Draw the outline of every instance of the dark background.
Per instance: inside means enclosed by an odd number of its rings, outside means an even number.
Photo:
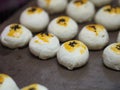
[[[0,24],[3,22],[12,15],[13,15],[14,11],[15,12],[23,6],[31,0],[0,0]]]

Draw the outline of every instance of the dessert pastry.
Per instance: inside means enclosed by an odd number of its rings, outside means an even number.
[[[120,42],[120,30],[117,38],[117,42]]]
[[[58,37],[60,41],[64,42],[65,41],[69,40],[73,38],[77,35],[78,30],[78,26],[76,22],[74,20],[67,16],[60,16],[56,18],[51,21],[48,27],[48,32],[52,33]]]
[[[107,30],[109,31],[113,31],[118,29],[119,27],[120,29],[120,7],[113,7],[109,5],[105,6],[98,11],[95,17],[95,19],[96,23],[104,25]]]
[[[51,58],[55,56],[60,46],[60,44],[58,38],[52,34],[48,33],[49,34],[43,33],[39,33],[41,34],[38,34],[34,37],[32,38],[29,44],[29,48],[32,54],[34,54],[34,55],[39,57],[41,59],[47,59]]]
[[[48,90],[45,86],[38,84],[33,84],[22,88],[21,90]]]
[[[0,90],[20,90],[13,79],[9,76],[5,74],[0,74]]]
[[[66,13],[67,11],[67,15],[74,19],[76,21],[80,23],[84,22],[89,21],[94,17],[95,12],[95,8],[92,2],[91,2],[87,0],[73,0],[68,4],[67,8]]]
[[[108,67],[115,70],[120,70],[120,43],[114,43],[105,48],[104,52],[103,53],[103,63]]]
[[[20,17],[20,23],[28,28],[33,32],[39,32],[44,30],[47,26],[49,22],[49,16],[46,11],[45,12],[42,8],[34,7],[30,7],[26,9],[22,12],[22,13]]]
[[[11,48],[11,49],[26,46],[24,45],[28,44],[29,40],[32,38],[32,34],[28,29],[23,26],[19,24],[12,24],[7,26],[6,26],[2,33],[1,34],[1,41],[4,46]]]
[[[60,64],[69,69],[70,70],[74,70],[72,69],[80,67],[86,64],[88,60],[89,54],[89,52],[87,46],[81,42],[77,40],[71,40],[69,41],[68,41],[62,44],[62,45],[57,53],[57,57],[59,64]]]
[[[107,31],[102,25],[96,24],[90,24],[86,26],[80,31],[79,36],[79,40],[80,40],[87,45],[87,47],[91,50],[99,50],[105,47],[109,41],[109,36]]]
[[[38,0],[38,6],[39,6],[43,8],[49,12],[49,13],[53,14],[54,13],[58,13],[64,11],[67,5],[68,1],[69,0]]]
[[[92,2],[98,7],[108,4],[112,2],[112,0],[89,0]]]

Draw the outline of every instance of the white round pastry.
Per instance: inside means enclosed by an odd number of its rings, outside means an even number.
[[[89,52],[87,46],[81,42],[77,40],[70,40],[72,41],[68,41],[62,44],[62,45],[57,53],[57,57],[59,64],[60,64],[69,69],[70,70],[74,70],[72,69],[80,67],[86,64],[88,60],[89,56]]]
[[[98,11],[95,17],[96,24],[97,23],[104,25],[107,30],[111,31],[118,30],[116,29],[120,28],[120,7],[113,7],[109,5],[105,6]]]
[[[80,40],[87,45],[87,47],[91,50],[98,50],[104,48],[105,45],[106,47],[106,45],[109,41],[109,36],[107,31],[102,25],[96,24],[91,24],[86,26],[80,31],[79,36],[79,40]]]
[[[72,19],[69,17],[65,16],[61,16],[59,17],[58,17],[52,20],[49,25],[48,28],[48,32],[52,33],[58,37],[60,41],[63,41],[61,42],[69,40],[73,38],[77,35],[78,30],[78,26],[76,22]]]
[[[38,84],[33,84],[22,88],[21,90],[48,90],[45,86]]]
[[[28,44],[29,40],[32,38],[32,34],[28,29],[23,26],[19,24],[13,24],[6,26],[6,27],[1,34],[1,41],[4,46],[11,48],[11,49],[26,46],[24,45]]]
[[[117,42],[120,42],[120,30],[117,38]]]
[[[0,90],[20,90],[13,79],[9,76],[5,74],[0,74]]]
[[[20,23],[27,27],[28,28],[33,32],[39,32],[44,30],[47,26],[49,22],[49,17],[46,11],[45,12],[42,8],[34,7],[30,7],[26,9],[22,12],[22,13],[20,17]]]
[[[51,58],[55,56],[60,46],[60,44],[58,38],[52,34],[49,34],[41,33],[39,34],[38,34],[34,37],[32,38],[29,44],[29,48],[32,54],[34,54],[34,55],[39,57],[41,59],[47,59]]]
[[[113,1],[111,0],[89,0],[92,2],[97,6],[99,7],[110,3]]]
[[[115,70],[120,70],[120,43],[114,43],[105,48],[104,52],[103,53],[103,63],[108,67]]]
[[[38,6],[39,6],[43,8],[49,12],[49,13],[53,14],[54,13],[58,13],[64,11],[67,5],[68,1],[69,0],[38,0]]]
[[[80,23],[88,21],[90,21],[93,17],[95,13],[95,8],[93,4],[94,3],[89,2],[91,1],[85,0],[73,0],[68,4],[67,9],[67,15],[68,15],[76,21]]]

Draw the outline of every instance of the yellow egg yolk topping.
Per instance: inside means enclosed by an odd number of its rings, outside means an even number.
[[[0,84],[2,84],[3,83],[5,78],[10,77],[8,75],[4,74],[0,74]]]
[[[109,5],[104,7],[104,11],[109,13],[112,14],[120,14],[120,7],[113,7]]]
[[[4,81],[4,79],[1,75],[0,77],[0,83],[1,85]]]
[[[26,87],[25,87],[21,90],[38,90],[38,84],[33,84],[31,85],[30,85]]]
[[[115,52],[116,54],[120,54],[120,43],[117,43],[111,46],[111,50]]]
[[[70,18],[66,16],[60,16],[62,17],[58,17],[57,20],[57,24],[58,24],[62,26],[67,26]]]
[[[90,24],[92,25],[88,25],[87,28],[86,26],[87,30],[94,32],[96,35],[97,37],[101,31],[105,30],[105,29],[102,25],[94,24]]]
[[[47,4],[47,6],[49,6],[51,2],[51,0],[45,0]]]
[[[78,8],[80,6],[87,3],[89,1],[87,0],[75,0],[74,3]]]
[[[16,24],[12,24],[10,27],[10,29],[8,33],[8,36],[12,37],[19,38],[23,32],[22,29],[21,25]]]
[[[35,41],[36,43],[40,43],[40,41],[41,39],[43,42],[48,43],[53,36],[52,34],[41,33],[36,36],[40,39],[40,40],[36,40]]]
[[[30,15],[34,14],[38,14],[42,12],[44,10],[42,8],[34,7],[30,7],[29,9],[28,7],[27,13]]]
[[[87,47],[81,42],[77,40],[71,40],[73,41],[69,41],[65,43],[64,42],[64,47],[67,51],[72,52],[73,52],[78,49],[80,49],[80,53],[82,54],[86,51]]]

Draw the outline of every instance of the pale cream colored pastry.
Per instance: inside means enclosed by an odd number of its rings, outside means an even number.
[[[52,13],[50,14],[59,13],[65,10],[66,6],[67,6],[68,0],[37,0],[38,2],[37,1],[38,6],[39,6],[45,9],[46,10],[48,11],[46,12]]]
[[[40,33],[36,35],[34,35],[36,36],[32,38],[29,44],[29,48],[32,54],[33,54],[41,59],[47,59],[51,58],[55,56],[60,46],[60,44],[58,38],[52,34],[48,33],[49,34],[44,33]]]
[[[49,16],[47,12],[41,8],[37,7],[30,7],[28,8],[27,8],[21,13],[20,18],[20,23],[28,28],[33,32],[40,32],[44,30],[47,26],[49,22]]]
[[[113,0],[89,0],[92,2],[98,7],[111,3]]]
[[[69,41],[68,41],[62,44],[58,52],[57,53],[57,59],[59,63],[60,64],[69,69],[70,70],[74,70],[72,69],[80,67],[84,65],[88,62],[89,55],[89,52],[87,46],[83,43],[77,40],[71,40]]]
[[[103,48],[108,44],[109,40],[109,36],[107,31],[104,27],[104,26],[97,24],[91,24],[84,26],[82,30],[80,31],[79,36],[79,40],[80,40],[86,44],[90,50],[99,50]]]
[[[16,48],[26,46],[24,45],[28,44],[29,41],[32,37],[32,32],[31,34],[30,30],[23,26],[19,24],[11,24],[7,26],[6,26],[2,33],[1,34],[1,41],[4,46],[11,48]]]
[[[20,90],[13,79],[9,76],[5,74],[0,74],[0,90]]]
[[[114,31],[120,28],[120,7],[113,7],[109,5],[103,7],[99,10],[98,11],[96,14],[95,19],[96,23],[101,24],[104,26],[105,26],[105,28],[109,31]]]
[[[38,84],[33,84],[29,85],[25,87],[24,87],[20,90],[48,90],[45,86]]]
[[[67,16],[60,16],[56,18],[51,21],[48,27],[48,32],[49,32],[55,35],[59,38],[59,40],[63,42],[69,40],[73,38],[77,35],[78,30],[78,26],[76,22],[71,18]]]
[[[95,8],[93,3],[88,0],[72,0],[72,2],[71,0],[69,4],[68,4],[66,12],[67,12],[67,15],[74,19],[76,21],[80,23],[92,20],[92,19],[94,16],[95,12]]]
[[[115,70],[120,70],[120,43],[115,43],[111,44],[105,48],[105,50],[103,52],[103,63],[108,67]]]

